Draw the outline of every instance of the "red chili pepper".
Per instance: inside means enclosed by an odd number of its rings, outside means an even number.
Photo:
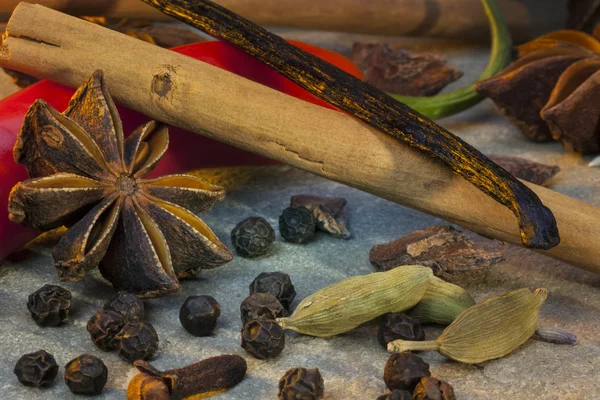
[[[39,233],[31,228],[13,223],[8,220],[7,206],[8,196],[13,186],[28,177],[24,167],[15,163],[12,150],[27,110],[36,99],[42,98],[59,111],[66,109],[74,89],[49,81],[45,80],[28,87],[0,101],[0,259],[4,257],[25,244]],[[175,127],[170,127],[170,148],[151,175],[162,175],[183,172],[199,168],[238,165],[257,165],[275,162],[265,158]],[[231,45],[223,42],[215,41],[197,43],[176,48],[172,50],[232,72],[290,95],[328,108],[332,107],[274,71],[270,68]],[[321,58],[358,77],[362,78],[360,71],[350,60],[335,52],[297,41],[289,41],[295,45]],[[130,133],[138,126],[148,120],[146,116],[123,107],[118,107],[126,134]]]

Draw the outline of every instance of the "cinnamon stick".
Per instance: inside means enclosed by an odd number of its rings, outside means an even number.
[[[263,26],[297,28],[397,36],[424,36],[450,38],[467,38],[472,40],[487,41],[489,37],[488,24],[479,0],[272,0],[216,0],[219,4]],[[562,26],[564,22],[564,0],[547,0],[542,6],[538,0],[502,0],[500,4],[514,39],[518,41],[529,39]],[[36,3],[73,15],[152,19],[165,20],[166,16],[137,0],[37,0]],[[2,0],[0,4],[0,16],[8,17],[21,0]]]
[[[375,194],[382,197],[446,219],[485,236],[519,244],[521,240],[515,218],[510,211],[483,194],[439,163],[351,117],[304,102],[212,66],[43,7],[22,3],[16,10],[9,23],[0,56],[1,65],[77,87],[97,68],[104,71],[108,88],[119,103],[157,119],[269,157]],[[555,214],[562,239],[559,245],[543,253],[600,273],[600,247],[596,245],[600,234],[600,209],[535,185],[527,184]]]

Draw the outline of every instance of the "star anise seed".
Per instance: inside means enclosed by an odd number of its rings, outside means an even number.
[[[9,199],[9,217],[13,221],[44,230],[66,225],[69,229],[52,251],[58,276],[64,281],[79,280],[90,270],[98,266],[102,274],[115,288],[146,297],[161,296],[179,288],[179,279],[193,276],[203,269],[216,267],[232,260],[233,254],[194,213],[206,210],[225,197],[222,189],[193,176],[180,174],[144,180],[165,154],[168,144],[167,127],[151,121],[141,126],[125,139],[117,110],[106,89],[102,72],[98,70],[74,95],[67,109],[62,115],[42,100],[37,100],[28,111],[14,150],[15,160],[25,166],[31,178],[14,186]]]

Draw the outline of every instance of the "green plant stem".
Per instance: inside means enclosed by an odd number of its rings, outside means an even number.
[[[455,114],[465,110],[480,102],[484,98],[475,91],[475,86],[476,82],[492,77],[506,66],[511,61],[511,56],[512,40],[506,23],[496,0],[481,0],[490,24],[491,42],[491,52],[489,61],[485,69],[475,82],[468,86],[450,93],[427,97],[413,97],[387,93],[393,98],[407,105],[428,117],[434,119],[441,118]]]

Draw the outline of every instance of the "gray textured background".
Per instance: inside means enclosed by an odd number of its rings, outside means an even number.
[[[354,238],[346,242],[320,233],[307,246],[283,243],[278,236],[270,255],[254,260],[238,258],[225,266],[202,274],[196,279],[184,282],[180,291],[170,297],[146,301],[148,320],[153,323],[160,337],[160,350],[152,362],[159,369],[176,368],[219,353],[234,353],[247,357],[248,377],[240,385],[214,399],[275,399],[277,381],[289,367],[318,367],[324,376],[327,396],[331,399],[373,399],[387,391],[381,375],[388,355],[376,341],[376,327],[371,326],[328,340],[289,334],[284,352],[277,359],[265,362],[253,359],[240,348],[239,304],[248,295],[248,285],[259,272],[280,270],[290,274],[298,294],[295,304],[316,290],[350,276],[372,272],[367,255],[372,246],[443,221],[345,186],[287,167],[257,170],[254,180],[240,189],[229,192],[226,200],[204,215],[204,219],[228,245],[229,233],[240,219],[253,215],[263,216],[276,228],[278,214],[288,205],[290,195],[302,193],[348,198],[349,226]],[[483,281],[464,283],[477,301],[522,287],[546,287],[551,294],[541,311],[540,324],[561,326],[577,334],[580,341],[577,346],[558,346],[531,340],[508,357],[478,365],[462,365],[432,353],[424,353],[433,375],[452,384],[459,399],[594,399],[600,397],[600,339],[600,276],[585,272],[530,251],[475,237],[483,245],[502,248],[507,260],[494,267]],[[53,270],[49,247],[37,245],[25,249],[0,265],[0,398],[11,399],[73,398],[61,378],[64,364],[83,352],[100,356],[109,368],[109,381],[101,398],[114,399],[123,398],[128,382],[137,372],[114,353],[103,353],[91,343],[85,327],[88,319],[112,294],[112,288],[95,273],[76,283],[64,284],[74,295],[72,320],[59,328],[39,328],[29,316],[26,307],[27,295],[46,283],[58,283]],[[444,126],[485,152],[523,156],[540,162],[558,164],[562,170],[551,182],[550,188],[590,203],[600,205],[600,171],[586,166],[589,159],[564,152],[558,144],[533,144],[523,140],[517,130],[487,101],[467,112],[441,121]],[[214,296],[222,306],[222,316],[213,338],[192,338],[178,323],[178,310],[186,296],[205,293]],[[26,388],[19,384],[11,370],[20,355],[43,348],[53,354],[61,367],[57,381],[51,388],[43,390]],[[399,41],[407,48],[442,52],[466,74],[457,87],[475,77],[486,63],[486,50],[461,44],[424,41]],[[356,36],[294,32],[285,35],[346,52]],[[428,337],[435,338],[441,329],[427,328]]]

